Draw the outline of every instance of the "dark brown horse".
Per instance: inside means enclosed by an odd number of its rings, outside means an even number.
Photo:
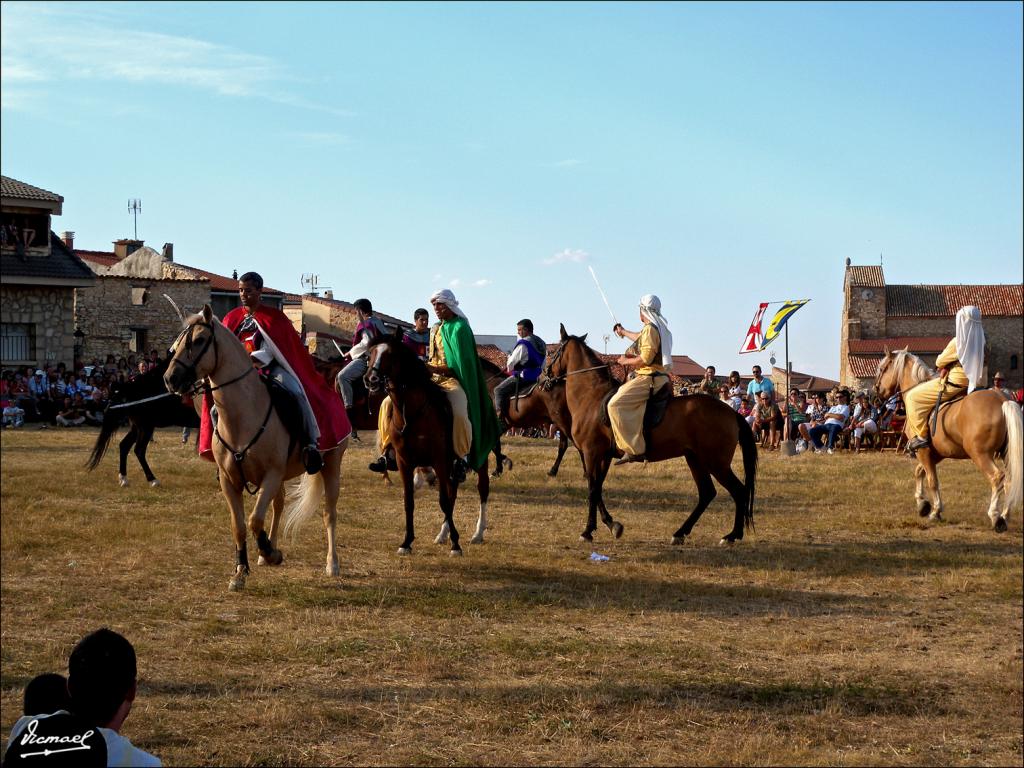
[[[937,415],[930,446],[915,452],[919,464],[915,467],[917,508],[920,515],[940,521],[943,508],[936,469],[936,465],[944,459],[971,459],[990,483],[991,493],[988,513],[993,529],[1000,533],[1007,530],[1006,518],[1010,510],[1020,505],[1024,494],[1024,444],[1021,408],[995,390],[977,390],[944,406]],[[937,373],[905,349],[896,352],[886,351],[878,366],[874,387],[879,396],[887,399],[896,392],[905,392],[918,384],[934,377]],[[1003,468],[995,461],[1001,457]]]
[[[697,486],[699,496],[696,506],[672,538],[672,544],[682,544],[705,509],[717,495],[712,478],[718,481],[732,496],[736,508],[733,529],[722,537],[722,543],[733,543],[743,538],[745,527],[752,527],[757,463],[757,447],[747,422],[722,401],[702,395],[674,397],[669,403],[662,421],[648,434],[647,457],[650,462],[682,457],[686,460]],[[592,542],[597,512],[616,538],[622,535],[623,525],[613,520],[603,502],[603,483],[613,458],[623,454],[615,445],[611,430],[604,418],[604,402],[619,385],[595,352],[585,344],[586,337],[569,336],[562,324],[560,328],[561,344],[546,364],[545,375],[550,387],[564,381],[566,417],[571,419],[571,436],[582,456],[589,487],[587,524],[580,538]],[[737,445],[741,448],[744,467],[744,481],[732,472],[731,464]]]
[[[450,536],[452,556],[462,554],[453,517],[458,488],[452,477],[455,455],[452,438],[452,412],[446,393],[433,382],[424,364],[409,347],[396,337],[372,347],[365,379],[368,390],[372,393],[386,390],[392,401],[389,434],[402,482],[406,523],[406,535],[398,550],[398,554],[410,554],[414,538],[414,470],[419,467],[431,467],[437,478],[440,506],[444,515],[444,522],[435,542],[444,543]],[[481,544],[486,526],[486,510],[489,491],[487,460],[476,470],[480,509],[476,532],[470,541]]]

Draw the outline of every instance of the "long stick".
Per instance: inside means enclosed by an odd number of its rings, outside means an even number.
[[[612,309],[593,269],[592,266],[588,265],[589,270],[603,300],[616,325],[620,325],[620,324]]]

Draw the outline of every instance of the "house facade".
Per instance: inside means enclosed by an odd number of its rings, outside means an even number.
[[[955,314],[962,306],[973,305],[980,308],[986,335],[986,362],[985,385],[991,384],[990,376],[998,371],[1004,374],[1010,387],[1019,388],[1024,382],[1021,360],[1024,355],[1024,284],[988,285],[886,285],[882,266],[853,266],[847,258],[844,282],[844,297],[840,344],[840,384],[860,390],[872,387],[878,363],[885,351],[907,348],[933,367],[937,356],[955,334]]]
[[[95,278],[90,268],[64,245],[51,230],[52,217],[62,213],[63,196],[3,175],[0,185],[0,300],[0,365],[7,367],[26,365],[37,367],[50,363],[63,362],[70,365],[82,355],[76,346],[75,290],[93,285]]]

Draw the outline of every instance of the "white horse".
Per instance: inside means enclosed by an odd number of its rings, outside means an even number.
[[[258,496],[248,524],[260,550],[259,564],[279,565],[284,558],[276,543],[285,508],[284,481],[302,475],[287,525],[288,529],[317,512],[321,496],[325,501],[323,519],[327,541],[326,574],[339,575],[335,530],[341,466],[348,439],[325,453],[323,469],[315,475],[306,475],[298,443],[292,439],[271,401],[268,389],[260,380],[242,343],[213,315],[209,304],[200,313],[188,318],[184,330],[174,346],[172,360],[163,379],[170,392],[184,393],[205,378],[219,413],[212,450],[219,469],[220,485],[231,515],[236,551],[235,573],[229,583],[230,591],[243,590],[249,571],[243,490]],[[263,523],[273,500],[273,513],[269,537]]]

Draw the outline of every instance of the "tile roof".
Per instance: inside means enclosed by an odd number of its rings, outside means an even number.
[[[6,176],[0,176],[0,194],[5,197],[62,203],[64,199],[61,195],[17,180]]]
[[[62,240],[51,230],[50,235],[50,253],[45,255],[32,253],[21,256],[12,251],[4,250],[0,252],[0,274],[6,282],[16,283],[18,278],[43,279],[56,281],[65,280],[81,281],[86,280],[91,283],[96,277],[89,266],[68,249]]]
[[[924,337],[912,336],[895,337],[872,339],[849,339],[849,353],[854,354],[884,354],[886,350],[898,350],[909,346],[909,351],[915,354],[936,354],[942,351],[950,340],[950,336],[930,336]]]
[[[790,374],[790,386],[799,390],[815,392],[829,391],[840,384],[838,381],[833,380],[823,377],[792,371]],[[773,367],[771,378],[785,381],[786,372],[784,368]]]
[[[885,287],[883,271],[881,266],[848,266],[847,273],[851,286],[866,287]]]
[[[886,285],[886,315],[892,317],[953,317],[962,306],[973,305],[979,307],[983,316],[1024,316],[1024,284],[1006,285]]]
[[[100,266],[109,267],[121,261],[113,252],[84,250],[82,249],[75,249],[74,253],[85,262],[95,264]]]
[[[858,378],[874,378],[877,372],[877,366],[881,359],[881,356],[848,355],[849,369],[852,375]]]
[[[672,355],[672,368],[671,373],[676,376],[690,378],[703,378],[705,373],[706,367],[699,364],[691,358],[685,355]],[[716,376],[718,375],[716,370]]]
[[[478,344],[477,349],[478,355],[504,370],[506,365],[507,355],[495,345],[491,344]]]
[[[335,306],[355,312],[355,306],[351,303],[337,299],[330,299],[323,297],[310,294],[305,294],[300,297],[304,300],[309,300],[321,304],[329,306]],[[378,317],[385,323],[394,327],[412,328],[413,324],[411,322],[399,319],[376,310],[372,313]]]

